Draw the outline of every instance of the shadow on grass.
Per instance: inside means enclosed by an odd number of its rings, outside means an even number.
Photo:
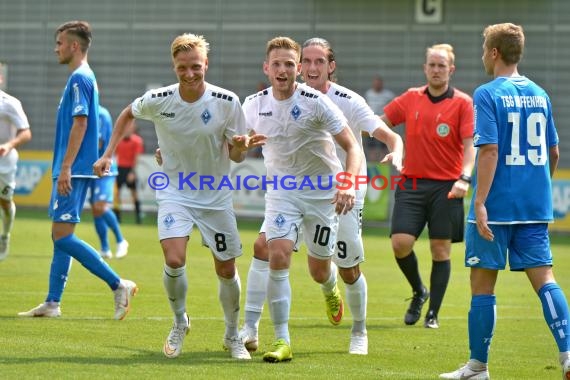
[[[157,366],[178,366],[182,365],[201,366],[209,366],[222,364],[226,365],[229,364],[244,365],[252,360],[240,360],[232,359],[227,352],[219,351],[187,352],[183,352],[178,358],[172,359],[166,358],[160,350],[151,350],[127,348],[123,346],[112,346],[108,349],[115,351],[119,350],[125,353],[119,357],[91,357],[67,355],[63,356],[46,356],[24,357],[7,356],[4,354],[0,355],[0,364],[9,366],[30,365],[35,365],[43,363],[48,363],[52,364],[57,363],[68,364],[91,365],[118,366],[132,366],[150,364]]]

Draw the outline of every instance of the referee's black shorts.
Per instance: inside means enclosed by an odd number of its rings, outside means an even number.
[[[448,199],[447,195],[456,181],[447,181],[406,178],[401,187],[397,187],[395,193],[395,202],[393,210],[391,226],[391,234],[402,233],[413,235],[417,239],[422,232],[427,222],[429,239],[442,239],[457,242],[463,241],[464,231],[464,212],[463,199]]]
[[[123,167],[119,166],[118,169],[118,174],[116,180],[116,184],[118,189],[120,189],[125,185],[130,189],[136,189],[137,182],[136,175],[134,181],[128,181],[128,175],[132,172],[134,172],[134,168],[130,167]]]

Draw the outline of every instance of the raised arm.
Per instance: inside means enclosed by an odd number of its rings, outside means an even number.
[[[346,153],[345,173],[352,182],[359,173],[363,158],[363,153],[350,128],[347,125],[340,133],[334,136],[335,140]],[[339,189],[336,194],[332,202],[336,204],[336,212],[339,214],[345,214],[353,208],[355,197],[355,189],[353,185],[348,189]]]
[[[267,138],[265,135],[257,134],[253,131],[248,135],[236,135],[232,137],[232,143],[234,144],[229,144],[229,156],[232,161],[237,162],[242,162],[245,158],[247,151],[251,149],[256,148],[265,144]]]
[[[381,161],[381,163],[392,162],[397,171],[401,171],[403,167],[402,164],[404,145],[402,139],[399,134],[395,133],[386,123],[382,121],[377,129],[373,133],[373,137],[378,140],[386,144],[390,152]]]

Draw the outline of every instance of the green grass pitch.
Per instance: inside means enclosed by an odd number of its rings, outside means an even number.
[[[290,326],[294,359],[290,363],[269,364],[262,361],[261,354],[273,342],[273,332],[267,308],[263,312],[260,333],[260,348],[251,361],[243,362],[233,361],[222,348],[223,321],[221,308],[217,299],[217,281],[209,252],[200,245],[199,233],[195,231],[189,245],[187,266],[189,283],[188,310],[192,325],[181,356],[173,360],[164,357],[161,349],[173,321],[162,284],[163,261],[153,217],[147,217],[145,225],[123,224],[123,233],[130,243],[129,255],[123,260],[110,260],[111,266],[123,277],[136,281],[141,288],[125,321],[113,321],[113,296],[105,284],[74,262],[62,303],[62,317],[58,319],[20,319],[15,315],[42,302],[46,294],[51,256],[50,223],[44,211],[34,212],[21,210],[17,216],[9,258],[0,264],[0,379],[66,378],[105,379],[129,378],[144,379],[188,378],[197,379],[378,379],[436,379],[439,373],[453,370],[468,359],[466,316],[469,305],[469,271],[462,266],[463,244],[454,244],[452,258],[452,277],[440,315],[440,330],[425,329],[422,325],[404,326],[403,317],[411,293],[393,258],[386,229],[364,227],[366,262],[361,266],[368,280],[368,314],[369,356],[348,355],[351,318],[348,308],[341,326],[334,327],[327,321],[323,298],[319,288],[309,277],[304,249],[294,255],[291,271],[293,297]],[[499,277],[497,289],[499,319],[490,356],[490,373],[494,379],[560,379],[557,348],[543,319],[540,303],[523,273],[502,272]],[[242,306],[253,243],[259,222],[239,222],[244,254],[237,262],[242,284]],[[553,240],[557,279],[570,295],[570,271],[569,238],[556,236]],[[424,281],[429,282],[430,257],[426,239],[422,236],[416,247]],[[94,229],[87,210],[85,219],[77,228],[78,235],[98,248]]]

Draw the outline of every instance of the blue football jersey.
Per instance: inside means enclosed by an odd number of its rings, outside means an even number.
[[[490,144],[498,144],[498,159],[496,173],[486,203],[489,224],[513,224],[551,221],[553,216],[551,182],[549,164],[549,148],[558,144],[558,137],[553,119],[551,103],[547,93],[539,86],[524,76],[515,77],[499,77],[477,88],[474,94],[475,131],[474,140],[475,146]],[[468,221],[476,221],[472,198]],[[476,191],[476,174],[472,190]]]
[[[53,178],[57,178],[68,146],[74,116],[87,116],[87,128],[81,145],[75,160],[72,165],[71,171],[72,177],[96,177],[93,172],[93,164],[98,159],[99,119],[99,94],[95,76],[88,64],[84,63],[71,74],[64,89],[58,108],[56,123],[56,131],[52,169]]]
[[[109,144],[112,133],[113,127],[113,123],[112,118],[109,111],[105,107],[101,106],[99,108],[99,148],[98,157],[102,156]],[[110,169],[109,175],[115,176],[118,175],[118,168],[117,163],[115,157],[113,157]]]

